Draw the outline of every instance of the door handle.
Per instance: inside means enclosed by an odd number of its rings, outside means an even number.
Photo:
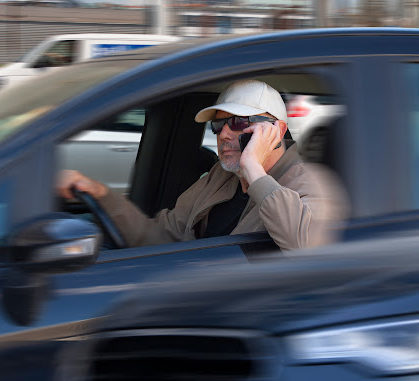
[[[129,146],[119,145],[112,145],[107,147],[112,151],[121,152],[132,152],[136,150],[137,148],[138,147],[127,145]]]

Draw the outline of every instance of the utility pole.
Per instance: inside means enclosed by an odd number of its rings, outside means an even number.
[[[155,7],[154,12],[156,12],[156,16],[155,19],[156,25],[155,29],[157,34],[166,34],[167,32],[167,20],[168,22],[167,13],[167,8],[165,4],[165,0],[156,0],[155,3]]]
[[[383,0],[363,0],[361,9],[363,22],[364,26],[381,26],[384,19],[386,15],[386,2]]]
[[[316,22],[316,26],[319,27],[327,27],[328,25],[328,6],[329,0],[312,0],[312,8],[314,9]]]
[[[408,18],[409,20],[409,26],[414,27],[418,27],[419,25],[419,0],[411,0],[407,1],[407,0],[404,3],[405,7],[404,9],[405,11],[403,17]]]

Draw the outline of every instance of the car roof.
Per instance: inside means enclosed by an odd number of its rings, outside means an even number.
[[[265,33],[254,33],[242,35],[231,35],[206,38],[186,38],[172,44],[159,45],[141,49],[124,52],[103,58],[99,58],[99,60],[113,60],[126,59],[142,61],[146,60],[155,59],[175,53],[198,54],[202,51],[207,51],[212,48],[216,49],[218,48],[227,47],[232,44],[236,45],[261,42],[265,40],[285,41],[291,39],[305,39],[311,37],[324,37],[372,35],[379,36],[402,35],[419,35],[419,28],[410,28],[388,27],[384,28],[366,27],[361,28],[330,28],[308,29],[281,31]]]
[[[146,34],[112,33],[78,33],[74,34],[64,34],[56,35],[49,38],[53,41],[58,40],[70,39],[74,40],[99,39],[107,39],[130,40],[155,41],[155,40],[162,41],[177,41],[182,37],[178,36],[168,35]]]

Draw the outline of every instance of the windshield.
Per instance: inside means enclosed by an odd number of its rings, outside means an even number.
[[[29,63],[32,61],[42,53],[51,43],[51,41],[47,40],[48,41],[44,41],[37,45],[33,48],[28,51],[21,56],[16,62],[20,62]]]
[[[72,97],[83,92],[89,88],[106,80],[142,62],[138,60],[105,60],[103,61],[93,62],[76,65],[58,69],[53,72],[15,86],[0,91],[0,141],[2,141],[7,137],[19,130],[25,125],[49,111],[54,109]]]

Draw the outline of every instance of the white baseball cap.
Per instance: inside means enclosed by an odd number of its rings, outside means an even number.
[[[219,110],[240,116],[250,116],[264,113],[268,113],[277,119],[287,123],[287,114],[285,105],[279,92],[270,86],[263,82],[255,80],[239,80],[230,85],[227,89],[220,94],[215,105],[205,108],[197,113],[195,117],[195,122],[204,122],[215,119],[216,111]]]

